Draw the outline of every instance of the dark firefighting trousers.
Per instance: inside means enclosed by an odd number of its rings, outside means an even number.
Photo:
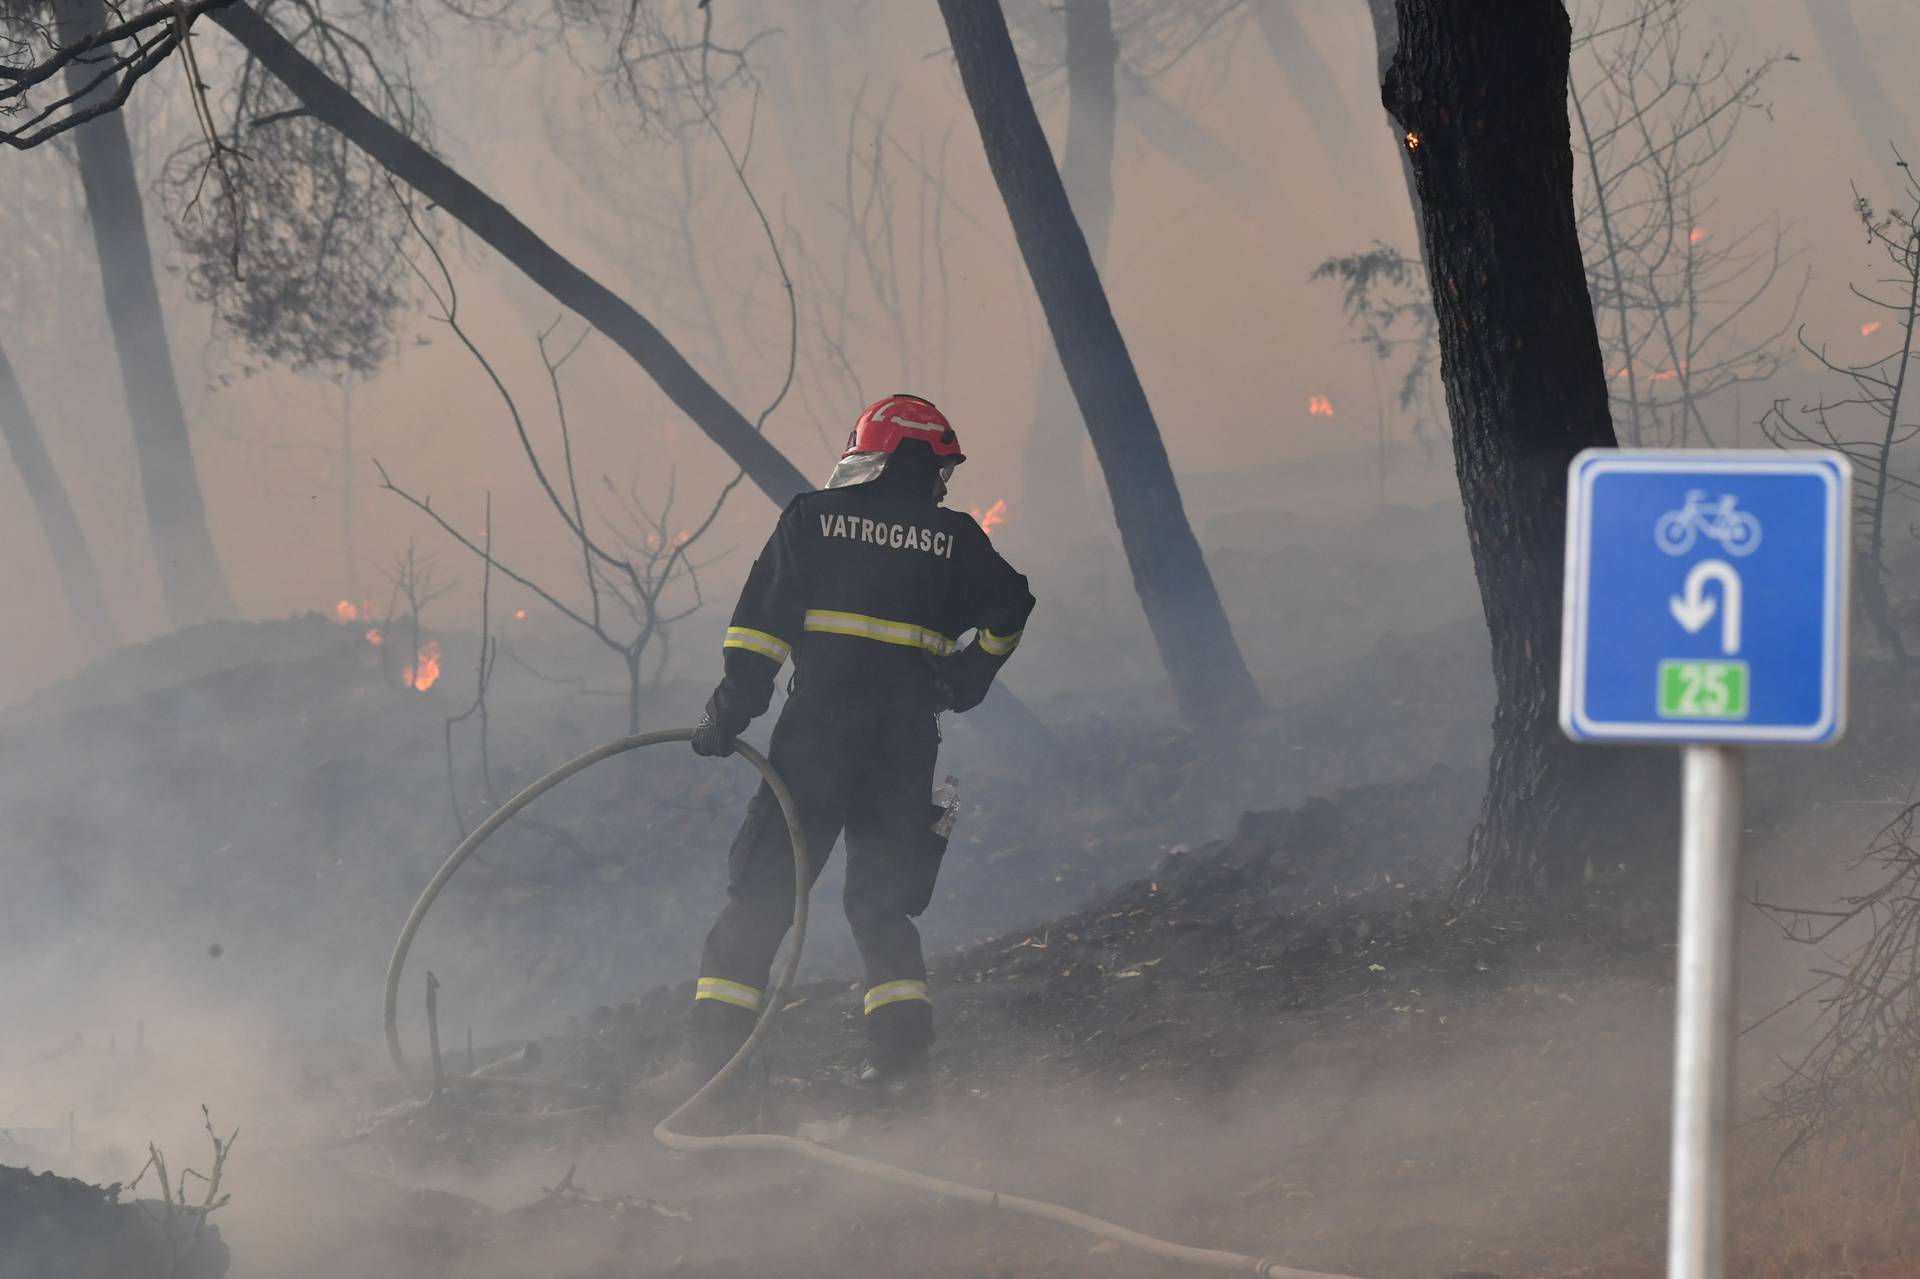
[[[872,1058],[884,1069],[909,1068],[922,1061],[933,1037],[931,1005],[919,933],[913,920],[929,903],[946,841],[932,829],[939,812],[930,799],[939,738],[932,689],[919,681],[806,685],[800,681],[772,731],[769,760],[793,796],[809,854],[809,886],[818,877],[840,833],[847,835],[844,909],[865,966],[865,1021]],[[766,783],[752,799],[729,855],[728,902],[706,940],[692,1017],[691,1052],[696,1061],[716,1069],[743,1042],[759,1015],[776,952],[792,921],[794,860],[783,812]]]

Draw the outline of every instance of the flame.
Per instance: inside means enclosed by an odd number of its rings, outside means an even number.
[[[1690,230],[1688,238],[1690,244],[1697,244],[1708,236],[1708,231],[1703,227],[1695,227]]]
[[[372,646],[381,646],[384,642],[384,636],[381,630],[376,627],[371,627],[366,632],[365,637],[367,642]]]
[[[342,599],[335,606],[336,619],[342,623],[349,623],[358,619],[359,611],[355,605],[348,600]]]
[[[1870,336],[1882,327],[1882,322],[1878,321],[1874,321],[1862,325],[1860,329],[1860,333],[1862,337]]]
[[[1329,397],[1325,395],[1311,395],[1309,401],[1309,410],[1310,416],[1321,417],[1331,417],[1335,414]]]
[[[1007,504],[1004,499],[997,501],[983,513],[979,508],[970,506],[969,511],[984,532],[991,533],[995,526],[1005,521],[1007,514]]]
[[[671,540],[663,545],[669,549],[683,547],[692,541],[694,534],[686,529],[672,535]],[[651,553],[663,549],[662,538],[658,532],[649,532],[644,539],[645,548]]]
[[[430,689],[440,676],[440,647],[437,641],[429,640],[419,648],[415,665],[406,667],[403,673],[403,684],[420,692]]]
[[[1411,153],[1417,151],[1421,143],[1420,137],[1414,131],[1408,131],[1405,136],[1405,142],[1408,149]]]

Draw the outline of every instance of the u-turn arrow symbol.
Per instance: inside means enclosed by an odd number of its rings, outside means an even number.
[[[1727,656],[1736,655],[1740,652],[1742,590],[1739,575],[1731,565],[1721,560],[1705,560],[1695,564],[1687,575],[1683,595],[1670,596],[1670,611],[1675,620],[1690,634],[1698,633],[1719,612],[1722,619],[1722,649]],[[1706,587],[1709,581],[1719,581],[1722,597],[1718,603],[1706,593]]]

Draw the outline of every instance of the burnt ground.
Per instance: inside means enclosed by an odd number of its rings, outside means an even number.
[[[1672,901],[1603,882],[1561,903],[1454,912],[1446,903],[1453,853],[1478,801],[1478,775],[1438,768],[1412,784],[1362,787],[1288,809],[1247,815],[1231,838],[1168,856],[1148,874],[1078,910],[944,956],[933,975],[941,998],[940,1110],[920,1125],[835,1124],[854,1103],[832,1076],[857,1058],[858,994],[849,982],[814,982],[792,993],[755,1100],[723,1117],[746,1130],[796,1131],[956,1179],[1064,1201],[1166,1236],[1358,1275],[1653,1274],[1660,1270]],[[490,1118],[448,1114],[389,1127],[366,1140],[402,1179],[446,1177],[484,1200],[512,1168],[528,1201],[503,1210],[463,1199],[473,1219],[402,1250],[412,1274],[521,1273],[535,1255],[574,1275],[1179,1273],[1062,1230],[855,1182],[781,1158],[668,1157],[645,1139],[646,1116],[615,1105],[602,1115],[503,1131]],[[669,1057],[684,988],[582,1015],[578,1034],[541,1040],[538,1073],[605,1090],[607,1099]],[[1749,1246],[1799,1249],[1800,1273],[1837,1273],[1879,1250],[1898,1274],[1907,1254],[1877,1227],[1869,1239],[1779,1240],[1781,1181],[1751,1186]],[[584,1191],[541,1197],[571,1167]]]
[[[810,979],[795,991],[770,1047],[762,1087],[732,1123],[810,1135],[958,1179],[1057,1200],[1166,1236],[1359,1275],[1654,1274],[1660,1263],[1672,904],[1662,887],[1631,889],[1605,875],[1562,902],[1453,912],[1446,893],[1483,781],[1457,706],[1477,700],[1447,644],[1387,641],[1389,678],[1339,685],[1256,726],[1252,745],[1102,723],[1069,732],[1044,840],[1020,816],[1043,798],[988,773],[957,862],[997,884],[986,902],[946,886],[933,911],[972,925],[978,940],[937,950],[939,1109],[919,1124],[844,1119],[849,1097],[833,1080],[858,1054],[858,997],[849,980]],[[1064,1229],[860,1183],[780,1157],[674,1157],[653,1144],[627,1088],[667,1059],[687,992],[659,982],[619,999],[582,998],[621,930],[699,929],[711,897],[712,844],[730,828],[743,788],[687,764],[635,795],[608,781],[566,813],[565,838],[537,832],[479,865],[448,908],[449,930],[421,962],[439,970],[450,1059],[463,1066],[460,1027],[496,982],[513,992],[480,1035],[479,1059],[571,1085],[532,1116],[521,1090],[489,1089],[405,1118],[368,1024],[384,950],[424,869],[395,846],[446,841],[403,799],[423,790],[444,805],[444,760],[424,749],[445,710],[392,696],[354,650],[322,643],[294,660],[205,675],[181,689],[61,715],[58,733],[150,794],[185,785],[157,833],[209,798],[188,762],[111,745],[169,729],[220,756],[225,790],[260,787],[256,830],[299,841],[309,906],[343,940],[230,892],[276,872],[214,844],[214,872],[152,892],[249,952],[261,931],[301,929],[288,946],[369,951],[329,977],[359,1022],[226,1063],[205,1041],[154,1031],[154,1088],[181,1109],[211,1098],[258,1126],[223,1219],[238,1275],[283,1276],[997,1275],[1174,1274]],[[1749,810],[1756,876],[1818,875],[1859,847],[1859,825],[1910,788],[1920,749],[1913,693],[1894,672],[1867,663],[1857,674],[1853,736],[1838,752],[1755,756]],[[1841,1210],[1800,1183],[1765,1179],[1765,1140],[1754,1139],[1739,1223],[1746,1271],[1770,1274],[1896,1274],[1915,1253],[1869,1184]],[[1336,705],[1356,724],[1353,740],[1298,769],[1320,795],[1238,815],[1224,838],[1180,843],[1179,826],[1203,832],[1254,765],[1309,753]],[[1388,783],[1348,785],[1411,697],[1420,734],[1401,749],[1456,761]],[[11,1083],[50,1091],[100,1065],[97,1040],[47,1065],[0,1054]],[[108,862],[67,864],[38,863],[76,911],[112,898]],[[592,728],[558,723],[524,751],[529,760],[592,742]],[[9,809],[58,832],[103,813],[56,814],[48,800]],[[815,931],[826,956],[843,928],[823,891]],[[277,731],[234,743],[237,702]],[[1883,1165],[1857,1158],[1819,1167],[1823,1184]],[[1784,987],[1756,982],[1754,1013]],[[631,821],[652,821],[638,861]],[[328,902],[348,880],[369,891]],[[165,957],[168,937],[134,950]]]
[[[1660,1001],[1670,966],[1668,905],[1600,892],[1559,908],[1453,914],[1446,904],[1450,856],[1478,801],[1478,778],[1439,768],[1413,785],[1365,787],[1288,810],[1248,815],[1232,839],[1171,856],[1149,875],[1078,911],[950,955],[935,968],[944,1039],[936,1054],[945,1102],[928,1149],[898,1134],[853,1134],[849,1140],[960,1178],[1090,1205],[1086,1179],[1114,1162],[1137,1173],[1095,1193],[1129,1224],[1312,1266],[1370,1274],[1435,1274],[1490,1265],[1487,1221],[1506,1213],[1536,1224],[1593,1211],[1594,1182],[1567,1169],[1620,1170],[1617,1072],[1643,1073],[1653,1059],[1620,1049],[1640,1028],[1639,1001]],[[917,1228],[889,1230],[861,1218],[860,1235],[881,1232],[868,1273],[898,1273],[899,1257],[945,1253],[970,1238],[952,1273],[1083,1274],[1093,1265],[1154,1274],[1152,1265],[1085,1252],[1091,1241],[1005,1227],[921,1204],[911,1209]],[[781,1131],[828,1120],[853,1102],[844,1091],[816,1083],[798,1098],[779,1087],[789,1070],[819,1079],[818,1062],[850,1067],[858,1051],[858,996],[846,983],[816,983],[797,993],[769,1053],[773,1087],[753,1121]],[[1487,1172],[1459,1141],[1473,1131],[1506,1146],[1527,1113],[1554,1114],[1552,1139],[1520,1144],[1471,1208],[1459,1202],[1458,1179]],[[1357,1236],[1356,1206],[1326,1166],[1359,1163],[1385,1183],[1367,1188],[1369,1231]],[[1632,1116],[1638,1154],[1657,1160],[1657,1115]],[[1620,1213],[1646,1212],[1652,1200],[1605,1184]],[[598,1041],[622,1042],[621,1013],[604,1010]],[[642,1057],[663,1051],[656,1032],[626,1040]],[[1519,1091],[1503,1107],[1480,1068]],[[1605,1126],[1574,1133],[1576,1115],[1608,1113]],[[651,1007],[630,1014],[635,1028],[658,1026]],[[1386,1114],[1423,1111],[1404,1129]],[[817,1273],[833,1273],[831,1235]]]
[[[1670,964],[1666,905],[1599,890],[1557,907],[1454,915],[1445,904],[1450,856],[1478,801],[1476,776],[1438,768],[1412,785],[1363,787],[1286,810],[1249,814],[1231,838],[1180,853],[1082,909],[944,956],[933,975],[941,997],[940,1108],[924,1123],[836,1122],[855,1104],[833,1077],[858,1056],[858,993],[846,982],[812,982],[792,994],[755,1097],[724,1116],[749,1130],[799,1131],[963,1180],[1064,1200],[1163,1234],[1361,1274],[1434,1275],[1549,1255],[1567,1216],[1608,1223],[1646,1217],[1658,1154],[1658,1109],[1620,1114],[1621,1093],[1656,1069],[1661,1052],[1644,1034],[1643,1003],[1659,1004]],[[525,1274],[533,1256],[569,1275],[736,1274],[1158,1274],[1163,1268],[1059,1229],[856,1183],[781,1159],[667,1156],[645,1138],[648,1117],[622,1100],[624,1088],[669,1058],[685,991],[660,990],[627,1005],[587,1011],[573,1034],[493,1049],[514,1071],[594,1091],[553,1100],[556,1110],[604,1099],[609,1109],[539,1121],[522,1116],[519,1090],[462,1091],[459,1104],[372,1125],[360,1142],[324,1156],[284,1156],[272,1176],[339,1181],[369,1206],[356,1266],[379,1257],[419,1275]],[[386,1197],[370,1189],[369,1168],[392,1180]],[[577,1165],[572,1190],[542,1195]],[[501,1205],[502,1180],[523,1197]]]
[[[472,722],[455,729],[454,787],[449,787],[445,723],[470,705],[472,636],[445,635],[445,677],[428,695],[401,689],[390,653],[365,645],[360,631],[311,616],[277,623],[210,625],[133,648],[0,714],[0,850],[12,890],[0,899],[0,960],[35,983],[43,969],[87,1001],[110,1004],[130,991],[129,963],[161,1000],[183,994],[276,1021],[297,989],[306,1029],[352,1036],[363,1029],[365,986],[378,984],[394,934],[435,863],[494,804],[559,762],[625,730],[610,700],[516,674],[495,679],[488,782],[482,783]],[[1231,832],[1242,812],[1343,790],[1357,780],[1419,774],[1436,759],[1470,759],[1485,749],[1479,711],[1486,682],[1471,629],[1419,637],[1386,636],[1363,658],[1372,676],[1332,673],[1238,738],[1102,715],[1064,725],[1044,758],[1008,753],[964,719],[949,724],[943,767],[959,774],[967,808],[925,927],[936,950],[971,943],[1024,919],[1047,919],[1152,868],[1168,850]],[[421,940],[421,961],[448,977],[447,1018],[484,1036],[558,1023],[581,1007],[681,977],[722,895],[714,873],[755,779],[745,764],[706,764],[677,749],[659,749],[578,777],[505,830],[452,883]],[[649,692],[645,724],[691,723],[707,689],[671,684]],[[74,920],[111,931],[129,948],[115,965],[66,954]],[[813,973],[845,972],[856,960],[843,929],[822,928],[807,950]],[[817,891],[832,903],[840,887],[837,858]]]
[[[891,1127],[867,1117],[838,1132],[851,1098],[832,1078],[858,1056],[858,994],[848,982],[814,982],[792,993],[755,1099],[725,1118],[750,1130],[799,1131],[962,1180],[1062,1200],[1165,1235],[1357,1274],[1540,1273],[1600,1235],[1625,1235],[1626,1273],[1642,1273],[1656,1254],[1664,1114],[1657,1102],[1670,965],[1670,904],[1601,887],[1558,906],[1453,914],[1444,901],[1451,855],[1478,799],[1476,776],[1438,768],[1415,784],[1365,787],[1289,809],[1248,815],[1232,838],[1184,852],[1080,910],[945,956],[935,969],[944,1038],[936,1052],[942,1104],[928,1122]],[[366,1247],[421,1274],[522,1274],[529,1253],[552,1260],[554,1221],[566,1220],[563,1275],[740,1274],[1156,1274],[1171,1271],[1063,1230],[859,1184],[784,1159],[665,1156],[644,1137],[647,1117],[618,1103],[622,1088],[667,1059],[686,991],[660,990],[629,1005],[584,1013],[577,1034],[539,1040],[539,1061],[512,1069],[597,1089],[613,1106],[586,1119],[502,1123],[471,1111],[519,1103],[502,1094],[378,1128],[350,1158],[400,1181],[462,1186],[466,1217],[421,1236],[411,1197],[388,1205]],[[534,1203],[574,1165],[580,1193]],[[505,1175],[525,1202],[483,1209]]]
[[[121,1186],[99,1187],[53,1174],[0,1165],[0,1276],[51,1279],[131,1279],[135,1276],[164,1275],[172,1279],[222,1279],[228,1272],[229,1255],[216,1226],[197,1223],[155,1201],[120,1202]]]

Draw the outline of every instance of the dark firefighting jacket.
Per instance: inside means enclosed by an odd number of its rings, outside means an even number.
[[[777,674],[791,655],[797,683],[926,687],[931,703],[964,712],[981,702],[999,668],[1017,646],[1034,601],[1025,578],[1005,561],[973,518],[934,504],[931,472],[892,466],[869,484],[803,493],[789,504],[752,569],[724,639],[725,676],[707,709],[717,725],[735,735],[768,706]]]

